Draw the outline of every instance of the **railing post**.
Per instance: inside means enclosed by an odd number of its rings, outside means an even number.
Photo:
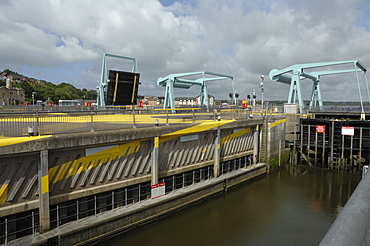
[[[34,238],[35,234],[35,223],[34,216],[34,212],[32,212],[32,235]]]
[[[94,207],[95,217],[97,214],[97,205],[96,196],[94,196]]]
[[[114,198],[114,191],[112,191],[112,211],[114,208],[114,201],[115,203]]]
[[[140,199],[138,199],[140,203],[141,197],[141,186],[139,183],[138,190],[138,198]]]
[[[36,132],[35,130],[36,135],[40,135],[39,132],[39,119],[38,112],[36,109],[36,130],[35,128]]]
[[[77,209],[76,207],[77,213],[77,222],[79,219],[79,201],[77,201]]]
[[[8,235],[7,226],[7,219],[5,219],[5,245],[7,246],[8,245],[7,242],[7,233]]]
[[[133,107],[132,111],[133,121],[133,128],[136,128],[135,113],[135,111]]]
[[[127,206],[127,188],[125,188],[125,206]]]
[[[94,132],[95,132],[94,127],[93,114],[94,116],[93,112],[93,109],[91,108],[90,114],[90,118],[91,130],[89,131]]]
[[[59,228],[59,223],[60,225],[59,220],[59,205],[57,205],[57,211],[56,209],[57,217],[57,228]]]
[[[192,109],[192,123],[196,122],[195,121],[194,109]]]
[[[168,118],[168,110],[166,110],[166,125],[169,125]]]

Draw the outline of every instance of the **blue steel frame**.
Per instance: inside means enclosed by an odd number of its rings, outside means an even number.
[[[157,82],[158,86],[162,87],[166,87],[165,94],[165,98],[163,107],[166,108],[175,109],[175,103],[174,88],[178,88],[189,89],[193,85],[198,85],[201,87],[200,96],[200,105],[203,105],[209,108],[208,94],[207,89],[206,82],[215,80],[228,79],[228,78],[232,80],[232,85],[233,93],[235,90],[234,85],[233,76],[210,72],[204,71],[198,72],[193,72],[173,74],[168,75],[162,78],[162,77],[158,78]],[[180,78],[193,75],[202,75],[202,77],[195,80],[186,79]],[[217,77],[205,78],[206,73],[208,75],[219,76]],[[236,105],[236,99],[234,95],[234,100]]]
[[[356,72],[357,81],[359,90],[362,113],[364,113],[361,92],[359,80],[357,72],[362,71],[364,72],[369,102],[370,104],[370,96],[369,92],[367,79],[366,74],[367,69],[357,60],[347,60],[349,61],[328,62],[314,63],[300,64],[296,64],[280,70],[276,69],[272,69],[269,74],[269,78],[273,81],[281,82],[286,84],[290,84],[290,87],[288,99],[288,103],[295,103],[296,99],[298,99],[300,113],[302,113],[304,107],[303,102],[301,90],[301,85],[300,81],[307,78],[313,80],[313,85],[310,100],[310,108],[318,103],[321,110],[323,106],[320,85],[320,75],[328,75],[353,72]],[[304,69],[316,68],[321,67],[339,65],[345,64],[349,64],[353,63],[355,67],[354,69],[343,70],[323,71],[317,71],[308,73],[304,72]]]

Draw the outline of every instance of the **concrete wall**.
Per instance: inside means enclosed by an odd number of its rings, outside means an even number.
[[[3,216],[35,209],[39,207],[37,166],[40,156],[40,151],[48,151],[48,174],[50,205],[66,201],[121,188],[151,180],[153,140],[156,135],[160,137],[158,161],[158,172],[159,178],[215,164],[215,138],[218,127],[220,131],[220,161],[251,154],[254,148],[254,127],[263,121],[256,119],[223,123],[215,123],[202,126],[197,125],[187,126],[171,126],[157,127],[68,135],[57,135],[51,137],[3,147],[0,148],[0,182],[3,191],[0,195],[0,212]]]

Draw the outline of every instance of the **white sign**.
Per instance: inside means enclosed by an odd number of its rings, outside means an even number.
[[[354,133],[354,127],[348,126],[342,126],[342,129],[341,134],[344,135],[352,135],[353,137]]]
[[[152,199],[160,197],[165,195],[165,182],[160,183],[156,184],[155,184],[151,186],[151,197]]]

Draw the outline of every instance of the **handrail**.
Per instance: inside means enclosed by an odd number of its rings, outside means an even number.
[[[369,204],[370,200],[370,194],[369,190],[370,184],[370,172],[368,172],[360,182],[348,201],[342,211],[337,218],[319,245],[324,246],[348,246],[365,245],[368,236],[367,233],[369,225],[370,219],[370,208]]]

